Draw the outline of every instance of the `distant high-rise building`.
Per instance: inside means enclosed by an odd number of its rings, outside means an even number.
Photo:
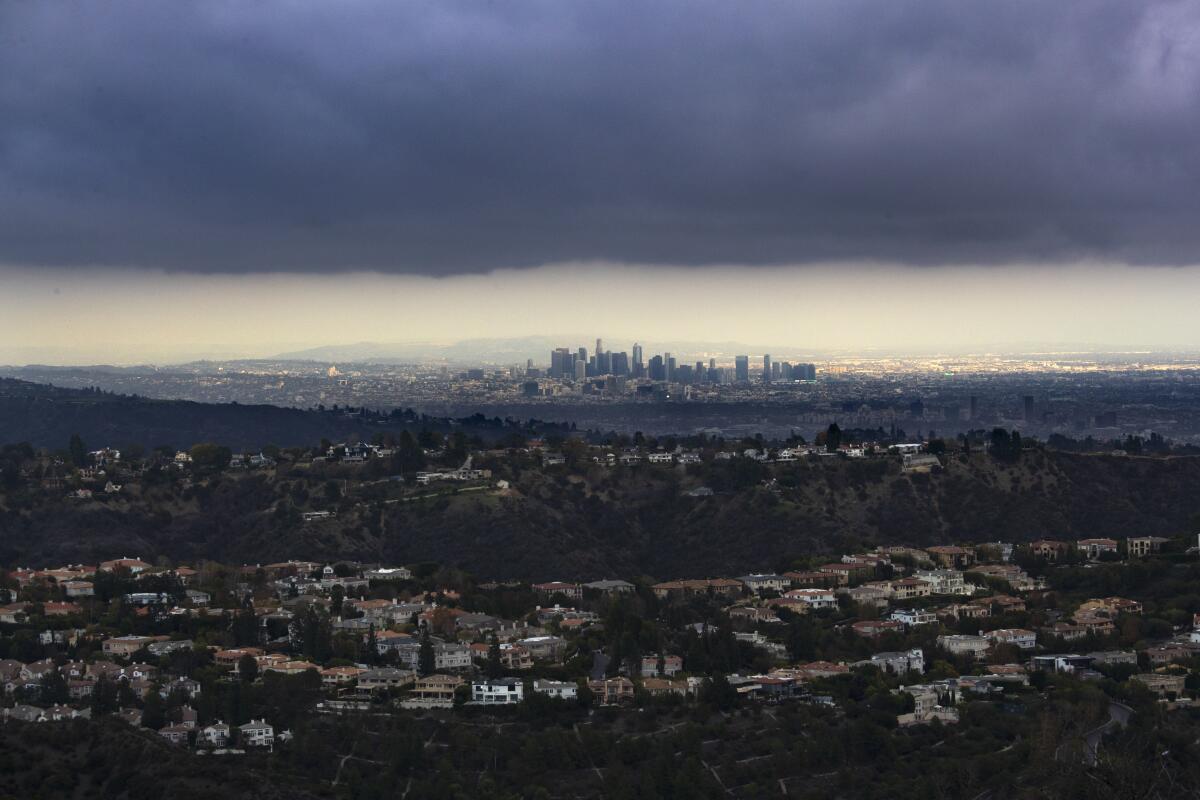
[[[749,382],[749,377],[748,366],[749,360],[747,355],[739,355],[735,357],[735,380],[739,382]]]
[[[655,355],[649,360],[648,370],[649,376],[651,380],[660,381],[666,380],[666,374],[663,357],[659,355]]]
[[[639,343],[635,342],[632,348],[632,366],[636,374],[644,370],[643,349]]]
[[[1023,397],[1024,413],[1024,422],[1034,422],[1034,396],[1027,395]]]
[[[673,380],[675,362],[670,352],[664,354],[663,360],[665,371],[665,380],[669,381]]]
[[[710,357],[708,365],[708,369],[711,371],[716,369],[716,362],[715,358]]]
[[[702,360],[699,360],[695,363],[693,380],[696,382],[702,382],[706,376],[706,370]]]
[[[577,360],[582,362],[587,363],[588,359],[588,350],[584,347],[579,347],[577,351]]]
[[[614,352],[609,354],[610,358],[611,374],[618,376],[628,376],[630,373],[629,358],[627,353],[623,352]]]
[[[772,378],[772,367],[771,356],[768,354],[764,354],[763,359],[763,382],[769,383]]]
[[[549,377],[554,378],[561,378],[574,374],[573,355],[569,349],[565,348],[558,348],[551,352],[551,361]]]
[[[602,339],[599,337],[597,337],[595,345],[595,352],[598,357],[600,353],[603,352],[602,345]]]
[[[577,381],[585,380],[587,376],[587,363],[582,360],[577,360],[575,363],[575,371],[574,376]]]

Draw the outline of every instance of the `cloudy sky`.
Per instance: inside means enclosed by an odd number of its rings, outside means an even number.
[[[615,337],[658,326],[686,336],[780,342],[820,339],[831,346],[1051,339],[1200,347],[1200,326],[1184,301],[1200,284],[1200,4],[1106,0],[686,2],[255,2],[112,2],[0,3],[0,361],[41,353],[49,360],[168,359],[207,348],[259,354],[280,345],[577,331],[583,324]]]

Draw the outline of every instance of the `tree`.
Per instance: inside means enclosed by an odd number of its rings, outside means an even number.
[[[713,676],[702,683],[700,690],[700,700],[705,703],[721,711],[728,711],[734,708],[738,703],[737,691],[732,686],[724,674],[716,671]]]
[[[343,602],[345,597],[344,588],[341,584],[335,584],[330,591],[330,615],[336,617],[340,617],[342,613]]]
[[[230,448],[212,443],[202,443],[193,446],[189,452],[193,464],[196,468],[203,469],[221,470],[228,466],[232,457],[232,452]]]
[[[495,678],[500,677],[503,671],[499,641],[494,632],[490,641],[485,668],[485,673],[488,678]]]
[[[373,622],[369,628],[364,657],[368,664],[374,664],[378,656],[378,642],[375,629]]]
[[[85,466],[87,459],[87,452],[84,444],[79,434],[73,433],[70,438],[68,448],[69,456],[72,464],[77,467]]]
[[[94,717],[104,716],[113,713],[118,710],[118,696],[116,686],[106,677],[102,676],[96,683],[93,689],[91,699],[91,709]]]
[[[247,653],[240,658],[238,664],[238,673],[241,680],[247,683],[252,683],[257,679],[259,671],[257,660],[251,655]]]
[[[144,700],[142,714],[142,725],[147,728],[158,730],[166,724],[166,717],[163,700],[155,685]]]
[[[393,456],[392,469],[401,474],[412,474],[424,468],[425,464],[424,451],[408,430],[401,432],[398,445]]]
[[[55,704],[65,704],[70,700],[67,682],[61,673],[55,668],[45,673],[40,680],[40,698],[43,702]]]
[[[831,423],[827,429],[826,433],[825,442],[827,452],[833,453],[838,451],[842,440],[842,433],[839,426],[835,423]]]
[[[435,671],[436,663],[434,649],[427,626],[423,630],[419,647],[418,660],[418,671],[423,676],[431,674]]]

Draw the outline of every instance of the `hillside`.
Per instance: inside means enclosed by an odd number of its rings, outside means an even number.
[[[412,426],[413,417],[398,413],[385,416],[333,410],[317,411],[263,405],[211,404],[110,394],[86,389],[68,389],[0,377],[0,443],[28,442],[35,447],[63,448],[74,433],[90,444],[127,448],[134,444],[148,449],[164,445],[185,449],[199,442],[217,442],[238,451],[255,451],[269,444],[282,447],[309,446],[321,440],[367,440],[382,429],[397,431]],[[486,439],[500,434],[488,424],[471,425],[469,419],[461,427]],[[449,420],[422,418],[418,427],[447,430],[451,427]]]
[[[697,576],[783,568],[798,559],[880,543],[934,544],[955,541],[1026,541],[1043,535],[1065,539],[1186,532],[1200,509],[1200,458],[1133,458],[1030,451],[1016,464],[1004,464],[982,454],[945,456],[946,469],[930,474],[905,474],[894,459],[832,459],[767,466],[738,461],[681,467],[591,468],[574,474],[559,466],[544,470],[496,456],[482,462],[511,484],[511,490],[444,488],[423,499],[393,481],[370,481],[361,468],[339,465],[281,465],[277,470],[219,476],[190,487],[163,482],[109,501],[72,501],[57,497],[6,499],[0,519],[0,564],[87,561],[124,554],[194,561],[205,558],[253,563],[295,558],[375,560],[396,563],[434,561],[495,578],[589,578],[646,574],[658,577]],[[337,511],[334,519],[305,523],[298,512],[321,507]],[[717,490],[711,497],[690,497],[687,490],[704,485]]]
[[[40,724],[12,722],[0,726],[0,798],[43,798],[47,800],[104,796],[113,800],[147,800],[164,797],[193,800],[218,796],[230,799],[318,798],[300,777],[260,772],[263,765],[259,758],[211,756],[203,761],[149,733],[113,719],[94,722],[80,719],[69,722]]]

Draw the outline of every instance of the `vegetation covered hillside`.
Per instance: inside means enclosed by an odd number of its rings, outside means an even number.
[[[380,415],[363,409],[338,408],[307,410],[266,405],[212,404],[147,398],[108,393],[93,389],[68,389],[0,377],[0,442],[25,442],[37,447],[59,447],[75,434],[87,441],[125,449],[136,446],[148,449],[163,446],[186,448],[200,442],[215,442],[239,450],[257,450],[268,445],[282,446],[307,445],[325,438],[332,440],[369,440],[377,431],[425,428],[447,431],[454,427],[464,428],[486,439],[499,438],[509,432],[498,420],[487,420],[479,416],[461,420],[436,419],[400,411]]]
[[[1066,539],[1188,532],[1200,508],[1200,457],[1122,457],[1030,450],[1010,461],[980,453],[946,452],[932,472],[905,472],[896,456],[810,458],[790,463],[765,464],[744,458],[679,465],[605,466],[587,461],[542,467],[537,455],[521,450],[489,450],[473,455],[474,466],[492,471],[483,481],[422,486],[390,477],[394,462],[354,464],[282,459],[269,469],[186,471],[167,466],[143,469],[114,494],[75,499],[19,481],[0,498],[0,563],[90,562],[116,554],[263,563],[291,558],[376,560],[394,563],[435,561],[494,578],[562,579],[644,574],[664,578],[779,569],[877,543],[925,545],[955,541],[1024,541],[1043,536]],[[324,519],[304,519],[311,512],[330,512]]]

